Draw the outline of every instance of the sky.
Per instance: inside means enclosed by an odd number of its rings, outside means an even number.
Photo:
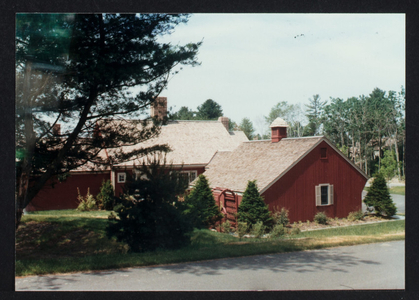
[[[177,111],[184,105],[194,110],[206,100],[211,99],[221,105],[224,115],[238,123],[247,116],[252,122],[257,132],[261,133],[269,128],[263,118],[269,114],[271,108],[279,102],[286,101],[290,104],[301,104],[303,110],[313,96],[318,93],[323,101],[338,97],[345,100],[351,97],[370,94],[376,86],[385,91],[393,90],[398,92],[405,83],[405,14],[192,14],[187,24],[180,24],[171,35],[162,37],[162,41],[181,45],[191,42],[204,41],[197,56],[202,65],[195,67],[187,66],[171,79],[167,88],[160,95],[168,98],[168,106]]]

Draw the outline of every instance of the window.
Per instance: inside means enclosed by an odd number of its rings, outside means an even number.
[[[331,205],[333,204],[333,185],[327,184],[321,184],[315,187],[316,199],[316,206],[320,206]]]
[[[120,183],[125,183],[126,181],[126,174],[125,172],[123,173],[117,173],[117,182]]]
[[[321,159],[327,159],[327,148],[321,148],[320,151],[321,155]]]
[[[181,171],[181,174],[188,178],[188,181],[189,183],[196,179],[197,175],[197,171]]]

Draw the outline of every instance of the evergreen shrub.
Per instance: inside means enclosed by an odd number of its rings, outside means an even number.
[[[192,221],[194,228],[205,228],[212,227],[223,218],[223,214],[220,211],[218,206],[216,205],[215,200],[208,182],[205,176],[201,174],[198,179],[195,185],[190,194],[185,196],[184,202],[187,208],[185,212]]]
[[[268,228],[271,228],[273,224],[273,219],[267,205],[266,205],[262,196],[260,196],[256,183],[256,181],[248,181],[248,184],[243,196],[242,200],[238,208],[238,221],[247,223],[251,226],[255,224],[260,221]]]
[[[110,217],[108,222],[107,231],[107,237],[117,236],[118,241],[126,242],[129,246],[131,252],[136,252],[153,251],[157,249],[177,249],[189,244],[193,228],[191,223],[185,214],[185,208],[183,203],[179,201],[177,196],[183,194],[188,185],[188,183],[184,176],[174,169],[171,165],[167,166],[165,160],[162,163],[156,156],[153,160],[149,160],[146,166],[145,162],[139,169],[140,175],[135,180],[127,175],[127,181],[124,187],[124,193],[115,199],[116,203],[114,210],[120,218]]]
[[[370,187],[368,192],[365,198],[364,197],[364,202],[368,208],[369,212],[374,210],[379,215],[393,216],[397,211],[397,209],[391,198],[384,176],[381,172],[378,172]]]
[[[109,211],[114,209],[114,192],[113,187],[110,180],[104,181],[106,180],[103,180],[100,191],[96,198],[102,207],[104,209]]]

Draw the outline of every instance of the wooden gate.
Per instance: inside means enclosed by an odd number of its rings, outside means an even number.
[[[223,223],[227,221],[227,220],[231,223],[232,227],[236,227],[236,214],[238,211],[238,198],[236,194],[232,191],[228,189],[223,189],[217,187],[212,190],[216,203],[219,207],[224,217],[221,222]]]

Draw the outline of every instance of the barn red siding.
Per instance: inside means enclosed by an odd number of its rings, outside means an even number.
[[[79,189],[82,196],[86,195],[88,188],[90,188],[90,193],[95,196],[99,193],[102,181],[110,179],[110,173],[76,174],[72,173],[65,181],[61,182],[55,181],[56,183],[52,186],[52,180],[50,180],[26,208],[26,211],[49,210],[72,209],[77,208],[78,204],[77,196],[78,196],[77,187]]]
[[[347,216],[349,212],[361,209],[362,205],[362,191],[366,183],[367,179],[363,176],[350,164],[330,147],[327,143],[323,141],[305,157],[262,194],[271,211],[276,207],[280,208],[284,207],[289,210],[290,222],[313,220],[315,214],[320,211],[325,212],[328,217],[337,217],[342,218]],[[332,184],[334,187],[334,204],[329,206],[316,206],[315,199],[315,186],[324,183]],[[321,159],[321,148],[327,148],[327,159]]]

